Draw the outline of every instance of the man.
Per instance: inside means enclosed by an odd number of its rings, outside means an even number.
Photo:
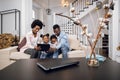
[[[55,34],[57,37],[58,43],[55,49],[53,56],[53,58],[58,58],[59,53],[62,53],[62,57],[64,58],[68,58],[68,55],[67,54],[69,50],[69,47],[68,36],[65,34],[66,33],[60,30],[60,26],[56,24],[53,26],[53,30]]]

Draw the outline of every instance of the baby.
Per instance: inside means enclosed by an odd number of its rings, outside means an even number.
[[[55,35],[51,35],[50,40],[51,44],[50,42],[50,47],[52,48],[56,48],[57,44],[57,37]]]

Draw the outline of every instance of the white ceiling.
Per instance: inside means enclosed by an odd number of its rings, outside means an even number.
[[[61,12],[62,13],[66,11],[66,9],[67,11],[69,7],[63,7],[63,3],[62,5],[63,1],[66,1],[64,0],[49,0],[49,2],[48,4],[48,0],[32,0],[37,3],[38,3],[38,4],[43,6],[44,8],[48,8],[52,9],[52,11],[60,13]],[[69,3],[73,1],[75,0],[65,0],[68,1]]]

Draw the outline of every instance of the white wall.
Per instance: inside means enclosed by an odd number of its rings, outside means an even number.
[[[83,24],[87,24],[88,26],[88,33],[92,33],[93,35],[91,39],[95,39],[97,35],[98,31],[99,23],[99,18],[103,18],[104,14],[104,9],[102,9],[96,10],[94,9],[85,16],[81,19],[81,23]],[[101,48],[102,46],[102,39],[101,37],[97,43],[96,47],[97,47]],[[107,32],[109,31],[106,29],[105,29],[101,31],[103,32],[101,33],[108,34]],[[85,41],[84,39],[83,41]]]
[[[1,32],[1,14],[0,16],[0,34]],[[0,12],[1,10],[1,2],[0,4]]]
[[[48,22],[46,12],[44,5],[40,4],[38,4],[40,3],[33,0],[32,7],[32,8],[35,12],[35,19],[38,19],[42,21],[45,25],[46,26],[42,28],[44,29],[40,30],[40,33],[45,34],[46,32],[50,32],[47,30],[49,30],[47,26],[48,23],[46,22]]]
[[[43,15],[41,6],[37,3],[33,1],[32,4],[32,8],[35,12],[35,19],[41,19],[39,20],[43,21],[42,15],[43,17]]]
[[[104,15],[104,9],[95,10],[94,8],[94,10],[88,13],[88,15],[87,15],[81,19],[82,24],[88,24],[88,28],[89,32],[92,32],[95,37],[96,35],[96,34],[98,31],[98,26],[99,22],[98,19],[103,17]],[[108,34],[107,32],[106,34]]]
[[[7,14],[3,15],[3,33],[10,33],[14,32],[13,29],[14,31],[15,25],[15,14],[13,13],[9,14]],[[16,5],[20,3],[21,5],[21,1],[19,0],[13,0],[8,2],[8,0],[0,0],[0,7],[1,5],[0,11],[8,10],[13,9],[19,9],[20,11],[20,5]],[[8,30],[8,28],[9,28],[9,29]]]
[[[5,33],[10,33],[14,34],[15,30],[15,14],[13,13],[11,14],[9,14],[3,15],[3,20],[2,18],[3,23],[2,21],[3,27],[2,32]],[[9,29],[8,30],[8,28],[9,28]]]
[[[52,28],[54,24],[53,23],[53,14],[51,15],[47,15],[47,22],[46,29],[48,32],[45,32],[48,33],[49,31],[49,35],[50,34],[53,34],[53,28]]]
[[[12,1],[6,0],[0,0],[0,4],[1,8],[0,7],[1,10],[0,11],[12,9],[16,9],[14,8],[18,9],[21,9],[21,0],[10,0]]]
[[[119,6],[118,11],[119,9],[119,29],[117,30],[120,30],[120,8],[120,4]],[[119,46],[120,44],[120,35],[118,35],[119,41]],[[119,1],[119,5],[120,3],[120,1],[120,0]],[[120,34],[120,31],[119,32],[118,34]]]
[[[110,58],[114,60],[116,59],[116,55],[119,53],[116,48],[117,48],[117,47],[119,43],[119,37],[118,39],[119,33],[119,8],[118,10],[119,6],[119,0],[114,0],[115,6],[114,7],[113,14],[112,18],[113,17],[112,21],[112,25],[110,29],[110,39],[111,37],[110,41],[111,45],[110,43],[110,49],[111,51],[109,53]]]
[[[1,5],[0,10],[1,11],[12,9],[17,9],[21,11],[21,35],[23,36],[30,30],[30,26],[32,21],[32,0],[0,0],[0,7]],[[5,19],[5,21],[8,21],[8,25],[12,22],[9,22],[13,20],[13,17],[9,17],[10,20]],[[8,29],[5,29],[6,32]],[[10,28],[12,26],[11,24]],[[7,27],[7,24],[6,25]]]
[[[22,11],[21,9],[22,13],[21,16],[22,20],[21,18],[22,23],[21,21],[22,25],[21,24],[22,27],[21,32],[23,33],[20,35],[25,35],[27,32],[31,30],[32,16],[32,0],[22,0]]]
[[[1,32],[1,15],[0,17],[0,34]]]

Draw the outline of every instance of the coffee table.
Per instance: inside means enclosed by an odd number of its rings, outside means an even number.
[[[73,66],[65,68],[58,70],[56,70],[48,72],[43,71],[43,70],[36,65],[36,64],[38,61],[42,61],[43,60],[35,59],[30,59],[24,60],[26,59],[16,61],[15,63],[11,65],[0,71],[0,80],[120,80],[120,63],[115,62],[109,59],[108,58],[105,62],[101,62],[99,67],[93,68],[94,67],[89,67],[86,62],[87,62],[85,58],[70,58],[71,60],[73,59],[81,61],[79,62],[81,63],[77,66]],[[45,59],[48,60],[50,59]],[[57,58],[56,60],[58,60]]]

